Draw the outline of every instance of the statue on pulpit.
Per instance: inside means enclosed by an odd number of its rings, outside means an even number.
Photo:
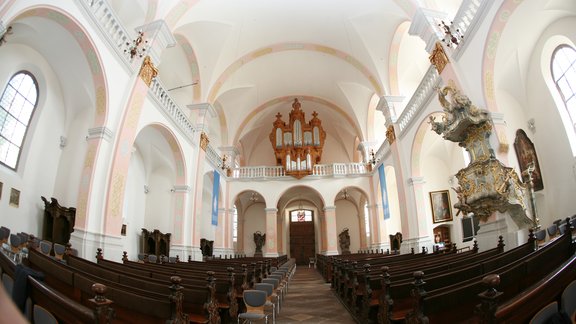
[[[341,254],[350,254],[350,248],[349,250],[350,244],[350,239],[349,230],[350,229],[346,228],[339,234],[339,243],[341,251]]]
[[[266,239],[266,234],[262,234],[260,231],[256,231],[253,235],[254,241],[256,248],[255,252],[255,256],[262,256],[262,248],[265,243]]]

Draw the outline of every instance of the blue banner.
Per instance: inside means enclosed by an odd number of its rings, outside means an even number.
[[[382,205],[384,214],[384,218],[385,220],[390,218],[390,212],[387,195],[386,180],[385,175],[384,166],[385,165],[381,164],[378,168],[381,192],[382,201]]]
[[[212,201],[212,211],[211,220],[212,218],[211,224],[214,225],[218,225],[218,209],[219,191],[220,179],[220,175],[218,171],[214,170],[213,184]]]

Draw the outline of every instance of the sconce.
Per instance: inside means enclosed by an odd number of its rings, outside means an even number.
[[[129,53],[130,59],[132,59],[136,56],[143,57],[145,53],[146,49],[147,48],[140,48],[140,47],[143,43],[144,45],[148,43],[148,41],[143,39],[144,35],[143,31],[140,30],[136,39],[133,40],[132,43],[128,42],[126,42],[126,46],[128,46],[128,48],[124,50],[124,53]]]
[[[223,155],[222,158],[222,163],[220,167],[223,170],[229,170],[229,166],[227,164],[227,157],[228,159],[227,155]]]
[[[463,36],[459,28],[454,30],[452,28],[453,22],[450,22],[451,26],[445,25],[447,24],[443,21],[440,22],[442,23],[437,25],[442,28],[445,35],[444,39],[442,39],[442,42],[449,47],[454,47],[458,46],[460,42],[463,38]]]
[[[144,185],[144,193],[147,194],[149,193],[150,189],[148,185]]]
[[[375,157],[375,153],[374,153],[373,149],[371,149],[370,154],[370,158],[368,162],[373,166],[378,163],[378,161]]]
[[[0,24],[0,36],[1,34],[0,41],[0,46],[7,42],[6,37],[7,35],[11,35],[13,33],[12,30],[12,26],[8,26],[5,30],[4,33],[2,33],[3,27],[1,23]]]
[[[535,122],[534,118],[532,118],[527,121],[527,123],[528,129],[534,134],[536,130],[535,126]]]

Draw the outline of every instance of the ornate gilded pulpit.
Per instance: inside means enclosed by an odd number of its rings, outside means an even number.
[[[514,169],[506,166],[497,159],[491,146],[489,140],[493,124],[488,112],[473,105],[469,98],[453,87],[448,86],[439,91],[439,99],[444,111],[441,122],[437,122],[435,117],[431,116],[429,121],[433,130],[447,140],[456,142],[468,152],[471,160],[468,166],[462,169],[455,175],[459,182],[459,187],[454,189],[458,196],[458,202],[453,206],[465,215],[471,212],[484,221],[495,211],[509,214],[519,228],[532,226],[536,223],[528,216],[527,204],[528,192],[527,186],[522,183]],[[450,101],[446,96],[450,95]]]

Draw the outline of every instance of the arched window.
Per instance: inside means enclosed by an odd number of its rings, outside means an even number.
[[[30,73],[22,71],[13,76],[7,85],[0,99],[0,163],[10,168],[15,170],[18,164],[20,154],[24,139],[34,110],[36,106],[38,95],[38,87],[35,79]]]
[[[562,113],[559,115],[569,117],[569,122],[564,121],[564,125],[568,124],[572,126],[572,129],[567,129],[568,136],[575,136],[576,132],[576,50],[570,46],[566,45],[561,45],[554,50],[551,61],[551,67],[552,77],[564,103],[567,114]]]

